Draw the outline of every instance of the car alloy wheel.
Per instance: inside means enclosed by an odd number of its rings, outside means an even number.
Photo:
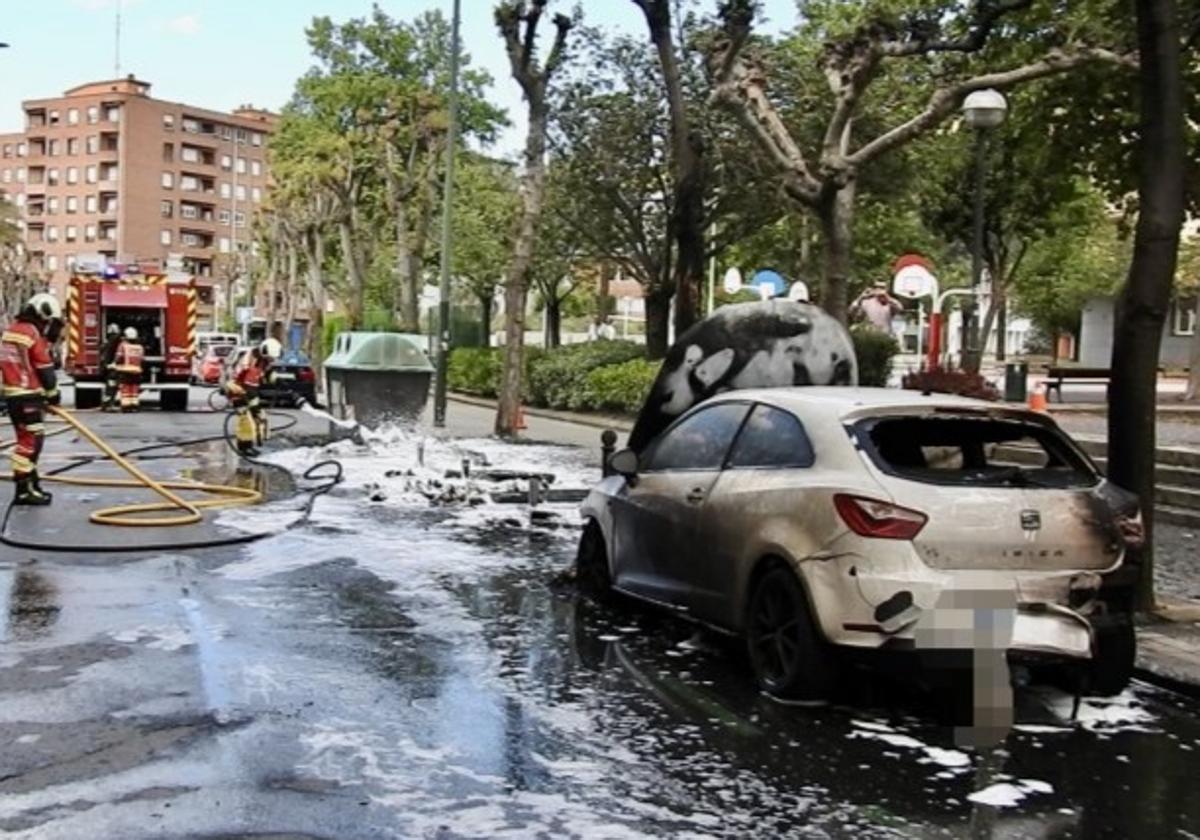
[[[576,578],[579,588],[584,594],[596,598],[604,598],[611,593],[611,579],[609,571],[606,544],[600,526],[593,520],[589,520],[585,526],[580,541],[575,564]]]
[[[790,568],[780,564],[767,571],[757,582],[749,603],[746,635],[751,664],[760,687],[771,695],[791,700],[814,701],[827,699],[836,682],[836,672],[827,646],[816,630],[802,586]]]

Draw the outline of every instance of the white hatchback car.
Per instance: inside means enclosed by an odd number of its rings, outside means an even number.
[[[1135,644],[1129,609],[1135,569],[1122,567],[1127,548],[1141,537],[1137,498],[1107,482],[1084,452],[1046,415],[970,399],[890,389],[801,387],[729,392],[709,400],[684,415],[639,454],[626,449],[611,458],[612,475],[595,487],[583,505],[585,525],[577,560],[579,581],[594,593],[615,590],[683,612],[693,619],[745,638],[755,674],[763,690],[782,697],[818,700],[833,688],[845,649],[944,651],[989,647],[1038,661],[1075,661],[1089,677],[1089,691],[1118,692],[1130,679]]]

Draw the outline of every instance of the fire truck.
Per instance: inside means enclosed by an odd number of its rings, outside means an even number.
[[[192,361],[196,347],[197,294],[195,279],[185,274],[161,273],[154,269],[108,266],[96,274],[76,274],[70,278],[67,291],[65,369],[75,381],[75,405],[79,410],[101,406],[106,375],[102,355],[108,328],[115,324],[122,332],[131,327],[137,331],[145,353],[143,368],[143,389],[159,392],[161,408],[166,411],[187,411]]]

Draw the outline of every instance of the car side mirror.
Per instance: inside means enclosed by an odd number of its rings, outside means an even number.
[[[628,479],[636,477],[639,465],[639,459],[637,453],[631,449],[626,448],[619,451],[612,455],[609,461],[609,466],[613,472]]]

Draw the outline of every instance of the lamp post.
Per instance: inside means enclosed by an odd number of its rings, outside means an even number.
[[[451,261],[453,242],[452,207],[454,180],[454,156],[457,139],[460,18],[460,0],[453,0],[450,70],[450,87],[448,101],[448,122],[446,168],[444,177],[439,289],[437,362],[435,387],[434,426],[440,428],[446,424],[447,398],[448,358],[451,340],[450,327]]]
[[[982,279],[985,241],[984,206],[986,184],[987,144],[990,131],[1003,123],[1007,110],[1007,102],[1001,93],[992,88],[972,92],[963,100],[962,111],[966,124],[975,130],[975,177],[972,264],[972,288],[977,296]],[[962,368],[977,373],[982,358],[977,309],[977,297],[971,296],[963,307],[963,333]]]

